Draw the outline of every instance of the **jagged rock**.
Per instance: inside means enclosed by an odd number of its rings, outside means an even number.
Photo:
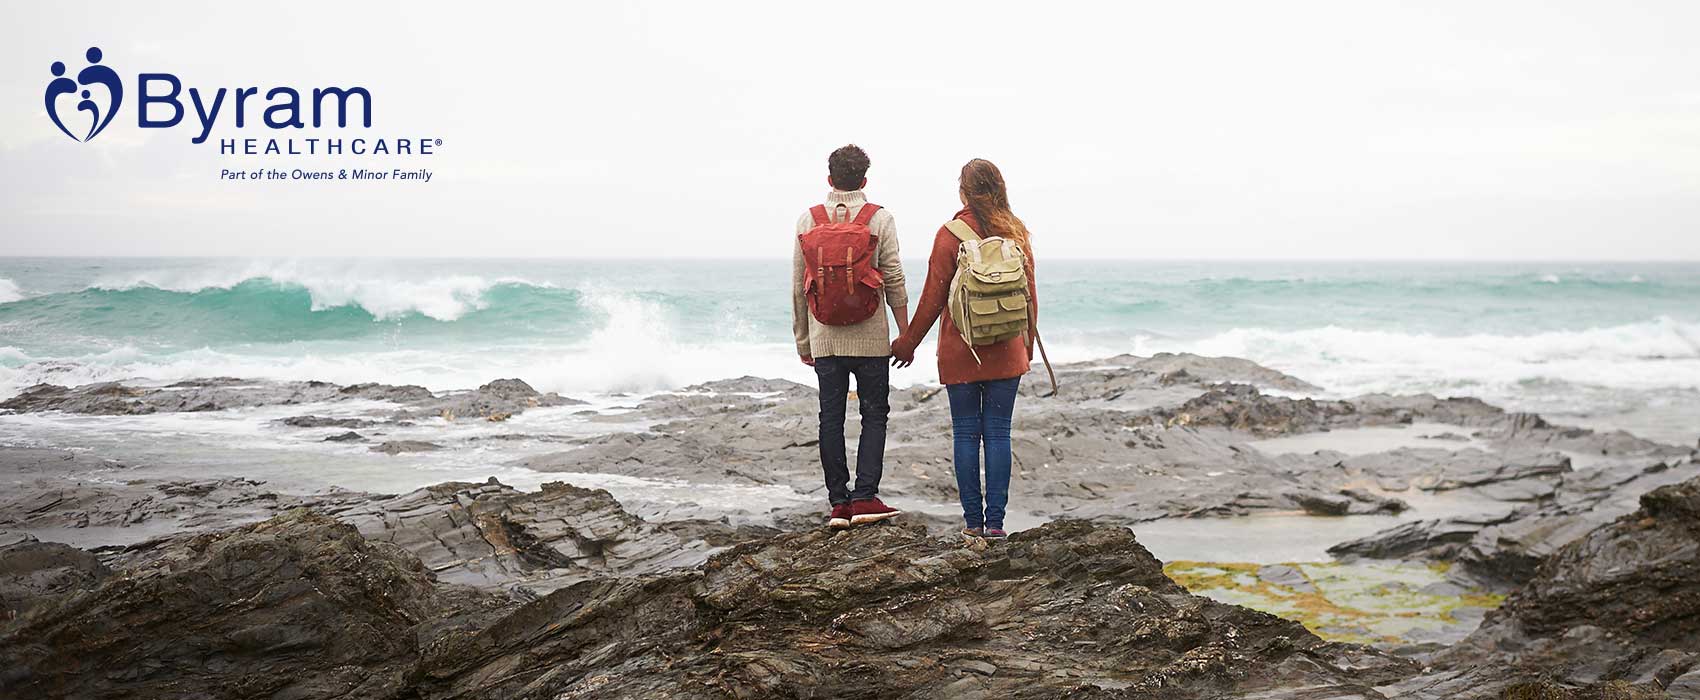
[[[587,697],[953,697],[962,687],[962,672],[991,697],[1044,698],[1117,689],[1123,697],[1188,699],[1255,693],[1268,698],[1314,697],[1305,688],[1334,687],[1336,695],[1371,696],[1370,686],[1403,677],[1415,667],[1367,648],[1323,642],[1296,623],[1189,595],[1162,575],[1160,564],[1124,529],[1068,520],[1017,534],[1003,545],[974,550],[911,526],[868,527],[844,533],[817,530],[743,544],[710,559],[701,571],[652,578],[584,581],[528,604],[473,637],[433,647],[417,664],[420,698]]]
[[[1681,696],[1666,692],[1658,687],[1644,684],[1635,684],[1625,681],[1615,681],[1581,687],[1569,686],[1546,679],[1520,682],[1509,685],[1497,696],[1503,700],[1667,700]]]
[[[437,585],[415,558],[392,545],[367,541],[352,526],[302,511],[238,529],[176,539],[153,564],[104,578],[92,589],[43,601],[15,621],[0,626],[0,696],[43,698],[142,697],[394,697],[418,653],[421,638],[436,636],[505,604],[469,590]]]
[[[323,441],[328,442],[363,442],[367,439],[357,432],[351,431],[342,433],[324,438]]]
[[[1446,560],[1455,559],[1463,548],[1487,526],[1509,521],[1513,516],[1508,513],[1497,517],[1462,516],[1431,520],[1407,522],[1369,536],[1331,546],[1327,552],[1337,557],[1356,556],[1377,559],[1423,559]]]
[[[470,391],[448,392],[440,396],[407,401],[408,408],[394,412],[391,417],[398,420],[441,417],[451,420],[466,418],[488,419],[497,416],[506,417],[520,413],[529,408],[574,405],[583,405],[583,401],[562,397],[553,393],[544,394],[538,392],[528,384],[518,379],[498,379]]]
[[[640,574],[701,564],[711,549],[701,541],[688,541],[627,513],[606,491],[585,489],[559,482],[547,482],[539,492],[521,492],[491,479],[484,484],[444,483],[335,512],[338,518],[355,525],[367,538],[393,543],[410,551],[443,580],[489,588],[523,589],[526,595],[545,593],[585,578],[614,574]]]
[[[1512,503],[1544,502],[1563,498],[1553,489],[1569,472],[1568,454],[1609,452],[1615,459],[1658,447],[1617,437],[1538,424],[1472,399],[1373,395],[1340,401],[1270,397],[1247,385],[1163,384],[1158,373],[1129,367],[1140,357],[1064,366],[1059,380],[1071,384],[1067,400],[1023,396],[1015,435],[1011,503],[1039,517],[1081,517],[1133,524],[1163,517],[1226,517],[1297,507],[1284,493],[1346,494],[1349,514],[1403,512],[1404,501],[1359,487],[1463,492]],[[818,408],[815,392],[791,383],[739,379],[655,395],[618,419],[647,426],[647,431],[564,439],[568,449],[518,457],[509,464],[535,470],[614,474],[724,485],[779,485],[824,501],[818,468],[814,421]],[[928,394],[937,388],[918,387],[894,393],[882,494],[932,503],[955,502],[949,417]],[[1399,426],[1415,423],[1450,423],[1479,436],[1466,443],[1438,442],[1439,446],[1362,459],[1324,450],[1310,454],[1269,454],[1245,443],[1253,438],[1299,432]],[[645,506],[642,515],[654,519],[718,517],[718,513]],[[740,524],[777,525],[759,513],[731,514]],[[860,429],[853,410],[845,428],[852,442]]]
[[[443,446],[432,442],[419,440],[395,440],[384,442],[371,447],[369,451],[393,455],[397,454],[436,451],[443,449]]]
[[[54,410],[76,413],[107,415],[137,415],[164,412],[192,412],[335,400],[337,396],[337,386],[323,382],[217,381],[181,382],[162,387],[136,387],[110,382],[71,387],[37,385],[0,404],[0,408],[26,412]]]
[[[1341,495],[1350,498],[1354,502],[1350,509],[1353,514],[1397,514],[1407,510],[1411,507],[1404,500],[1393,497],[1383,496],[1358,488],[1345,488],[1340,491]]]
[[[519,379],[498,379],[471,391],[449,392],[440,396],[421,386],[365,383],[343,386],[317,381],[281,381],[216,378],[152,387],[132,386],[110,382],[71,387],[45,384],[33,385],[0,405],[0,409],[21,412],[57,411],[102,415],[139,415],[156,413],[209,411],[266,406],[332,402],[355,399],[390,402],[403,406],[389,417],[394,420],[462,416],[483,417],[500,413],[512,415],[531,407],[568,405],[584,403],[552,393],[541,394]],[[354,417],[332,418],[308,415],[281,419],[283,425],[306,428],[327,427],[361,428],[376,424],[372,419]]]
[[[1558,472],[1556,477],[1541,477],[1540,482],[1550,484],[1551,494],[1534,503],[1521,504],[1496,512],[1405,523],[1367,537],[1335,545],[1328,550],[1332,555],[1392,559],[1427,559],[1460,563],[1465,573],[1479,581],[1509,586],[1528,581],[1541,561],[1572,542],[1638,507],[1638,497],[1655,489],[1700,475],[1700,463],[1684,461],[1673,464],[1658,462],[1636,469],[1608,468]]]
[[[1349,457],[1338,463],[1341,470],[1350,475],[1362,475],[1399,489],[1414,487],[1429,491],[1447,491],[1473,487],[1496,487],[1512,482],[1546,480],[1537,487],[1551,493],[1550,478],[1572,472],[1570,458],[1558,452],[1547,452],[1529,457],[1509,456],[1473,448],[1458,450],[1435,448],[1400,448],[1388,451]],[[1536,500],[1531,497],[1509,497],[1500,499],[1511,501]],[[1516,495],[1508,490],[1504,495]]]
[[[1313,491],[1290,492],[1284,496],[1309,515],[1334,516],[1400,513],[1409,507],[1405,502],[1396,498],[1383,497],[1360,489],[1342,489],[1337,493],[1332,494]]]
[[[1206,357],[1188,353],[1158,353],[1149,358],[1143,359],[1133,358],[1132,368],[1152,372],[1166,377],[1180,372],[1203,383],[1239,382],[1265,388],[1291,392],[1321,392],[1320,388],[1303,380],[1244,359],[1231,357]]]
[[[100,529],[99,535],[80,534],[78,541],[109,545],[95,550],[113,566],[130,555],[130,550],[139,544],[183,533],[220,529],[259,521],[295,508],[335,509],[369,501],[370,494],[331,489],[308,494],[278,494],[262,482],[238,478],[186,480],[135,480],[119,483],[40,478],[0,491],[0,528],[45,531]]]
[[[967,550],[957,538],[933,538],[916,526],[889,525],[839,532],[814,529],[740,544],[695,569],[635,577],[589,577],[522,606],[440,580],[402,547],[362,537],[352,525],[298,510],[261,523],[221,532],[172,538],[155,557],[79,590],[47,598],[14,621],[0,621],[0,695],[45,698],[96,697],[627,698],[952,696],[967,678],[995,697],[1040,698],[1118,691],[1121,697],[1199,699],[1230,695],[1313,699],[1317,688],[1331,688],[1332,696],[1373,697],[1372,687],[1410,676],[1416,666],[1366,647],[1325,642],[1291,621],[1190,595],[1173,583],[1127,529],[1066,520],[1017,534],[1004,544]]]
[[[1322,516],[1342,516],[1347,515],[1353,501],[1345,496],[1308,492],[1291,494],[1287,496],[1308,514]]]
[[[1299,592],[1313,593],[1317,590],[1314,584],[1307,575],[1295,567],[1284,564],[1275,564],[1260,567],[1257,572],[1258,578],[1265,582]]]
[[[0,526],[26,528],[128,527],[161,520],[179,522],[184,528],[205,525],[226,526],[238,522],[264,519],[276,511],[278,497],[262,487],[261,482],[238,478],[153,481],[141,480],[122,484],[73,482],[56,479],[41,479],[10,488],[0,496]],[[197,522],[200,517],[208,518],[207,522]]]
[[[59,543],[43,543],[28,535],[9,537],[0,531],[0,594],[0,620],[13,619],[47,597],[68,591],[91,587],[110,573],[94,554]]]
[[[284,418],[279,421],[282,425],[300,428],[317,428],[334,427],[354,429],[370,427],[377,424],[376,421],[360,418],[337,418],[309,415]]]
[[[1663,486],[1641,496],[1640,509],[1567,544],[1540,564],[1534,575],[1464,641],[1429,660],[1433,670],[1393,686],[1401,698],[1462,698],[1519,697],[1665,697],[1662,689],[1700,668],[1700,477],[1685,482]],[[1553,691],[1545,695],[1517,695],[1544,689]]]
[[[755,377],[747,375],[733,379],[718,380],[689,386],[679,391],[680,393],[755,394],[786,394],[795,392],[812,393],[812,387],[787,380]]]
[[[1225,383],[1216,385],[1210,390],[1189,400],[1175,408],[1156,409],[1152,413],[1153,422],[1167,426],[1212,426],[1247,432],[1259,436],[1272,436],[1325,429],[1335,418],[1351,414],[1355,410],[1351,405],[1338,402],[1320,402],[1310,399],[1290,399],[1263,395],[1253,385]]]
[[[81,386],[76,389],[50,384],[38,384],[27,388],[12,398],[0,403],[0,409],[21,412],[34,412],[51,410],[100,415],[119,415],[152,413],[157,409],[134,400],[144,395],[142,390],[129,388],[115,382],[105,382]]]
[[[337,390],[337,395],[344,397],[410,404],[434,400],[435,396],[430,390],[418,385],[391,385],[372,382],[344,386]]]
[[[1304,393],[1321,391],[1318,387],[1286,374],[1240,358],[1200,356],[1188,353],[1160,353],[1149,358],[1121,355],[1101,360],[1061,364],[1056,367],[1059,385],[1066,387],[1066,398],[1073,401],[1102,400],[1129,406],[1147,407],[1169,402],[1178,403],[1196,394],[1199,388],[1222,382],[1238,382],[1276,390]],[[1024,382],[1021,389],[1022,396],[1037,397],[1050,391],[1050,381],[1035,377],[1036,381]]]

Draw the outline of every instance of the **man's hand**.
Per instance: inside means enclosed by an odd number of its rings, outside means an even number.
[[[813,357],[809,355],[801,355],[800,359],[802,363],[811,367],[815,366],[815,361]]]

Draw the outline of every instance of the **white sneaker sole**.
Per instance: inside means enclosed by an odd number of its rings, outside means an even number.
[[[887,513],[854,515],[851,519],[852,524],[860,525],[884,520],[896,517],[902,514],[900,510]]]
[[[846,529],[851,527],[852,523],[850,520],[841,518],[830,518],[828,525],[830,529]]]

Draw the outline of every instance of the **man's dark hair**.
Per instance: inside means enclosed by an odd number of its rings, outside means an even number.
[[[861,188],[864,183],[870,163],[869,156],[859,147],[851,143],[836,150],[828,158],[829,180],[835,189],[843,191],[853,191]]]

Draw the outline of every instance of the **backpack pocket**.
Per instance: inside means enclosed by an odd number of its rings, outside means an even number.
[[[974,344],[987,344],[1008,338],[1023,331],[1027,323],[1027,300],[1024,294],[1013,294],[1000,297],[984,298],[970,297],[968,301],[970,341]]]

